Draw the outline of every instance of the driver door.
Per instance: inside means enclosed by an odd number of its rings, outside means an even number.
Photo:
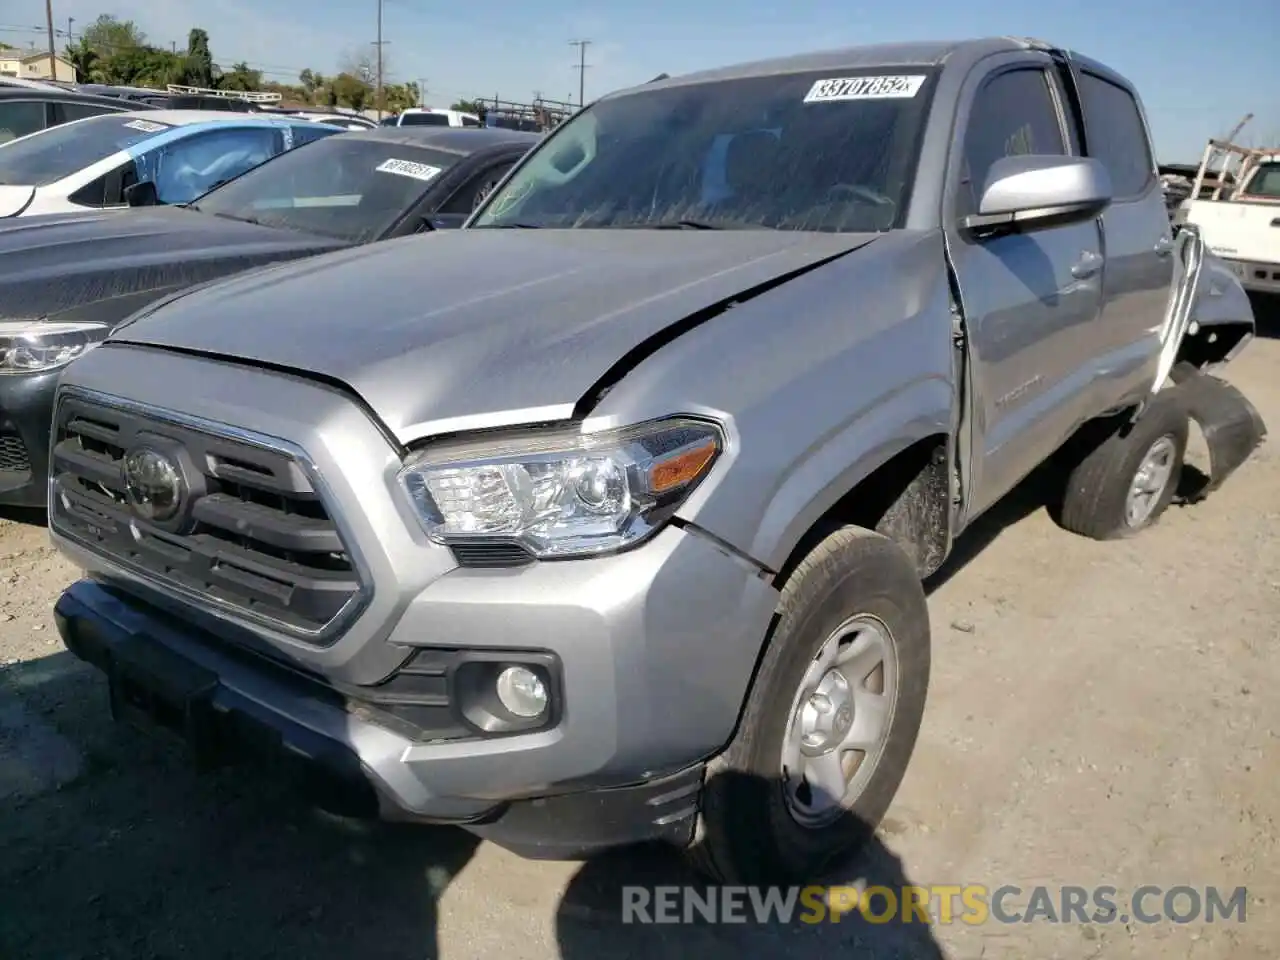
[[[1076,132],[1060,107],[1066,101],[1048,57],[1038,62],[1021,57],[986,74],[978,83],[953,169],[960,170],[947,236],[966,324],[972,389],[970,416],[971,470],[966,522],[998,500],[1065,441],[1081,420],[1087,391],[1090,326],[1097,319],[1102,303],[1102,238],[1099,222],[1093,220],[983,238],[968,233],[959,225],[963,217],[976,211],[992,162],[1015,154],[1066,155],[1078,153]]]

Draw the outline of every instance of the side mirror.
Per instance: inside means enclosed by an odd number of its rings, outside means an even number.
[[[155,183],[151,181],[140,181],[124,189],[123,197],[128,207],[136,207],[158,205],[160,203]]]
[[[1024,231],[1091,219],[1101,213],[1112,200],[1112,188],[1108,172],[1101,162],[1093,158],[1037,155],[1023,155],[1002,158],[993,163],[982,192],[978,212],[965,218],[964,227],[979,232]]]

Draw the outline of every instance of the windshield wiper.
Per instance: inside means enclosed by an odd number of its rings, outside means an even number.
[[[639,225],[652,229],[659,229],[674,230],[681,229],[704,230],[717,230],[725,229],[721,226],[703,221],[691,219],[680,219],[672,221],[661,221],[656,223]]]
[[[481,229],[540,229],[542,225],[527,223],[516,222],[514,223],[501,223],[484,225]]]

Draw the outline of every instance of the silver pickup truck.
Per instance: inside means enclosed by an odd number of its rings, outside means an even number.
[[[462,230],[339,252],[203,285],[145,309],[63,372],[54,415],[49,515],[54,541],[89,574],[62,595],[55,614],[66,646],[107,673],[115,715],[174,728],[211,763],[262,749],[300,772],[325,801],[414,821],[456,823],[531,857],[570,857],[650,839],[686,848],[713,877],[752,881],[800,877],[867,838],[889,806],[912,754],[928,690],[931,634],[924,584],[969,525],[1042,463],[1060,484],[1053,508],[1065,528],[1097,539],[1127,535],[1154,522],[1174,496],[1192,418],[1204,426],[1216,485],[1261,442],[1265,429],[1244,397],[1207,371],[1231,358],[1255,333],[1247,297],[1191,230],[1171,232],[1142,109],[1130,84],[1103,65],[1034,40],[1003,39],[847,49],[663,79],[605,97],[567,121],[521,161]]]

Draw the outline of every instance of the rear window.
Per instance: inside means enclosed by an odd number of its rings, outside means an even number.
[[[1280,200],[1280,162],[1268,162],[1260,165],[1250,180],[1247,187],[1243,192],[1249,196]]]
[[[149,140],[170,129],[171,125],[122,114],[107,114],[49,128],[25,139],[7,144],[0,153],[0,185],[46,186],[86,168],[116,153]]]
[[[418,125],[449,126],[449,119],[447,115],[430,113],[407,113],[402,115],[399,125]]]

